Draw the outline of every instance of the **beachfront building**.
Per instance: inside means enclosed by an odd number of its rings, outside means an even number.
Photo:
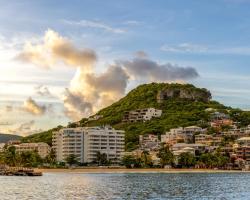
[[[80,163],[90,163],[95,161],[97,152],[104,153],[107,155],[107,159],[113,162],[119,162],[121,156],[124,151],[125,145],[124,136],[125,132],[121,130],[116,130],[108,126],[103,127],[90,127],[68,128],[62,129],[58,131],[53,133],[52,141],[53,148],[56,154],[57,161],[63,162],[70,155],[75,155]]]
[[[41,158],[45,158],[50,152],[51,148],[50,147],[47,143],[39,142],[41,143],[23,143],[16,145],[12,145],[15,146],[17,154],[18,153],[20,153],[28,151],[36,151],[38,153]]]
[[[125,122],[143,122],[151,120],[153,118],[157,118],[161,117],[162,113],[162,110],[160,110],[153,108],[146,108],[144,109],[139,109],[125,112],[124,117],[122,121]]]

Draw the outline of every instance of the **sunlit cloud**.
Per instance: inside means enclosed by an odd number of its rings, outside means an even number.
[[[67,38],[63,37],[53,30],[48,30],[45,34],[43,42],[38,44],[29,44],[28,49],[26,45],[24,49],[17,57],[17,58],[25,62],[31,63],[40,66],[47,66],[47,69],[53,68],[59,63],[63,62],[67,66],[75,68],[76,70],[74,77],[73,77],[63,95],[62,100],[64,104],[65,114],[73,120],[77,120],[95,113],[102,108],[111,104],[125,95],[126,90],[129,81],[135,77],[146,82],[157,81],[155,82],[165,81],[163,82],[186,80],[192,79],[198,77],[198,74],[194,68],[190,67],[183,67],[171,64],[160,64],[148,58],[146,53],[142,51],[138,52],[137,53],[136,57],[131,60],[117,60],[107,66],[105,70],[101,73],[96,73],[97,57],[95,51],[90,49],[77,49]],[[45,108],[39,110],[39,106],[29,98],[27,107],[31,107],[29,111],[39,114],[45,112]],[[43,92],[48,92],[45,88]]]
[[[36,115],[41,115],[45,114],[47,108],[45,107],[47,106],[41,105],[40,105],[37,103],[30,97],[24,102],[23,106],[23,110],[31,114]]]

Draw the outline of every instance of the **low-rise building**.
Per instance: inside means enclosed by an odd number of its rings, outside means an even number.
[[[6,144],[4,143],[0,143],[0,152],[3,152],[4,150],[4,148]]]
[[[250,146],[250,137],[244,137],[237,139],[237,141],[236,141],[239,145],[244,146]]]
[[[124,137],[125,132],[122,130],[116,130],[108,126],[103,127],[90,127],[68,128],[62,129],[59,131],[53,133],[52,141],[53,143],[53,148],[56,154],[56,159],[61,162],[65,160],[69,155],[75,155],[80,163],[90,163],[95,161],[96,159],[97,152],[104,153],[107,155],[107,159],[113,162],[119,162],[121,158],[125,148],[125,144]]]
[[[197,126],[189,126],[191,127],[187,127],[183,128],[181,127],[173,129],[170,129],[170,131],[165,133],[165,135],[162,135],[161,138],[161,142],[164,143],[171,145],[178,143],[193,143],[194,141],[194,134],[201,133],[207,132],[206,131],[206,129],[203,129]]]
[[[42,159],[43,158],[44,158],[49,154],[50,150],[50,146],[46,143],[40,142],[42,143],[23,143],[16,145],[14,145],[16,149],[16,152],[19,153],[25,152],[28,151],[36,151]]]
[[[207,150],[207,146],[203,144],[192,144],[180,143],[176,143],[178,144],[174,144],[171,148],[173,152],[183,150],[181,151],[185,150],[189,150],[191,151],[190,147],[191,148],[193,149],[192,152],[194,149],[194,152],[199,152],[201,153],[206,151]]]
[[[193,155],[195,155],[195,149],[190,147],[186,147],[184,148],[179,150],[173,151],[173,155],[178,157],[179,156],[183,153],[189,153]]]
[[[156,118],[161,117],[162,113],[162,110],[160,110],[153,108],[146,108],[144,109],[139,109],[125,112],[124,117],[122,121],[125,122],[143,122],[151,120],[152,118]]]
[[[140,135],[139,138],[139,143],[140,149],[150,151],[158,149],[160,145],[160,142],[157,135],[150,134],[146,134],[144,135]]]
[[[241,159],[242,159],[248,162],[249,164],[250,160],[250,146],[240,146],[239,148],[238,146],[236,153],[238,158]]]
[[[221,143],[222,139],[222,137],[218,136],[214,136],[206,134],[197,134],[199,135],[195,135],[195,143],[198,144],[204,144],[209,146],[214,145],[219,145]]]
[[[90,117],[89,116],[88,121],[98,120],[104,117],[102,116],[104,115],[95,115]]]

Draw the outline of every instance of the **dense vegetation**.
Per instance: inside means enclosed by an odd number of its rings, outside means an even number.
[[[13,167],[36,167],[44,165],[49,166],[57,166],[54,153],[52,150],[50,153],[47,157],[43,158],[40,157],[37,151],[26,151],[19,153],[16,150],[15,146],[8,146],[10,147],[5,146],[4,150],[1,152],[0,153],[0,165],[2,164],[7,165]]]
[[[17,135],[9,134],[0,134],[0,143],[5,143],[11,140],[19,140],[23,137]]]
[[[152,84],[146,84],[139,86],[131,91],[126,96],[115,103],[99,111],[96,115],[103,115],[101,119],[94,121],[88,121],[85,118],[80,121],[80,126],[110,125],[117,129],[121,129],[126,131],[126,149],[131,150],[136,148],[138,144],[138,138],[140,134],[152,133],[160,135],[172,128],[183,126],[197,125],[203,127],[207,127],[211,112],[214,110],[229,114],[234,121],[239,121],[241,126],[244,126],[250,124],[250,112],[246,112],[239,109],[234,109],[225,106],[215,101],[203,101],[199,99],[193,100],[182,99],[177,97],[167,99],[160,103],[157,102],[157,96],[158,92],[169,88],[172,89],[178,89],[202,93],[205,95],[211,94],[205,89],[197,88],[189,84],[184,84],[150,83]],[[124,113],[128,111],[140,108],[147,108],[152,107],[163,110],[163,114],[160,118],[156,118],[150,121],[143,123],[121,123]],[[51,132],[58,129],[62,126],[57,127],[57,128],[41,133],[24,138],[23,141],[35,142],[44,141],[51,145]],[[71,122],[70,127],[77,127],[79,124]]]
[[[63,127],[62,126],[58,126],[58,127],[51,129],[47,131],[35,134],[25,137],[20,140],[23,142],[44,142],[50,145],[52,145],[52,134],[54,131],[58,131],[58,130]]]

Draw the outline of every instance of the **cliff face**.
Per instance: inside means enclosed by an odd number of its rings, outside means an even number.
[[[204,89],[200,89],[196,88],[197,89],[189,88],[166,88],[164,89],[159,91],[157,95],[157,102],[160,103],[164,101],[165,100],[172,98],[189,99],[187,100],[199,101],[208,102],[210,101],[212,97],[210,92],[208,90]]]

